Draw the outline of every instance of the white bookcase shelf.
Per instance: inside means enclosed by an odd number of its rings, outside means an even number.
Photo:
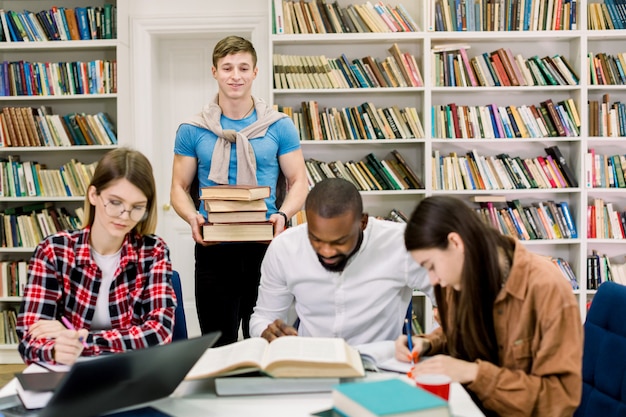
[[[0,61],[54,62],[92,61],[97,60],[117,61],[119,43],[118,39],[96,39],[94,40],[80,40],[36,42],[0,42]],[[95,114],[99,112],[105,112],[116,127],[118,118],[118,93],[113,93],[101,94],[41,95],[0,96],[0,107],[30,107],[49,106],[53,114],[65,115],[71,113]],[[58,168],[73,158],[83,163],[90,163],[99,160],[103,154],[118,145],[103,146],[94,144],[93,146],[49,147],[0,147],[0,158],[6,158],[10,155],[18,156],[21,161],[36,161],[50,168]],[[20,12],[26,9],[36,13],[42,10],[50,10],[53,6],[66,8],[85,7],[102,7],[105,3],[117,6],[117,0],[39,0],[35,1],[15,0],[0,0],[0,8]],[[84,200],[83,196],[63,197],[38,197],[0,197],[0,211],[15,207],[42,202],[54,202],[54,207],[66,207],[72,212],[76,207],[81,207]],[[34,247],[2,247],[0,251],[0,261],[28,261],[34,250]],[[15,344],[0,345],[0,363],[22,363]],[[22,297],[0,297],[0,308],[12,308],[18,310]],[[117,139],[127,134],[117,130]]]
[[[612,102],[626,100],[626,85],[591,85],[588,81],[587,54],[603,52],[613,54],[626,51],[626,30],[598,31],[585,29],[587,1],[578,2],[578,30],[566,31],[431,32],[425,31],[406,33],[296,34],[269,34],[269,62],[274,54],[338,57],[345,53],[350,60],[367,56],[382,58],[388,56],[387,49],[394,43],[415,56],[424,80],[424,87],[400,88],[310,89],[302,90],[272,89],[271,103],[299,109],[302,101],[317,100],[320,108],[354,106],[370,100],[377,106],[399,105],[416,107],[427,137],[409,140],[384,140],[324,141],[301,141],[305,157],[326,161],[361,159],[368,151],[382,157],[392,149],[398,149],[425,182],[425,190],[372,192],[363,192],[365,207],[371,214],[386,215],[391,208],[399,208],[409,214],[421,198],[432,195],[453,195],[469,203],[472,196],[484,194],[504,195],[509,200],[518,199],[524,204],[549,200],[568,202],[580,238],[569,239],[524,241],[532,251],[545,255],[563,258],[569,262],[578,279],[580,289],[573,291],[579,301],[581,316],[584,320],[587,304],[596,292],[586,286],[586,262],[593,249],[612,258],[626,254],[626,240],[587,239],[587,206],[597,197],[613,203],[621,211],[626,210],[626,189],[603,189],[587,188],[585,182],[585,155],[591,147],[604,154],[626,154],[626,138],[589,137],[589,119],[588,100],[602,100],[602,95],[608,93]],[[437,150],[442,155],[452,152],[463,154],[474,149],[481,155],[494,155],[505,152],[513,156],[532,157],[545,154],[544,147],[557,145],[573,170],[579,183],[579,187],[558,189],[492,190],[443,191],[433,188],[432,154]],[[581,135],[574,137],[549,137],[526,139],[443,139],[433,135],[432,106],[453,103],[461,105],[537,105],[548,98],[556,102],[570,98],[575,101],[581,120]],[[469,44],[468,55],[488,53],[503,47],[525,57],[562,54],[573,66],[581,79],[578,85],[556,86],[486,87],[438,87],[433,82],[434,55],[431,50],[441,44]],[[427,27],[430,0],[402,2],[422,29]],[[338,0],[341,7],[361,2]],[[267,3],[271,20],[272,0]]]

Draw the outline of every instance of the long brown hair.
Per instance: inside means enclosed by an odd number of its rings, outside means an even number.
[[[94,186],[98,194],[110,186],[112,182],[121,179],[125,179],[138,188],[144,193],[147,199],[146,216],[135,227],[136,232],[143,235],[155,233],[157,222],[156,189],[152,167],[148,159],[141,152],[125,147],[120,147],[106,153],[99,162],[96,167],[90,186]],[[86,195],[84,206],[85,216],[83,226],[92,225],[95,217],[95,208],[90,202]]]
[[[434,196],[423,199],[413,212],[405,230],[405,244],[408,251],[423,249],[446,249],[448,245],[448,235],[453,232],[458,233],[464,244],[464,256],[460,291],[452,290],[452,299],[444,299],[444,290],[438,285],[434,287],[442,329],[446,336],[449,353],[454,357],[470,361],[481,359],[494,363],[498,363],[498,350],[494,327],[493,310],[494,301],[502,286],[504,279],[498,254],[504,249],[506,253],[512,251],[514,243],[483,222],[473,210],[462,201],[448,196]]]

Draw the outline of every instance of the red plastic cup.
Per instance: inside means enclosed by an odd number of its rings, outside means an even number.
[[[451,378],[445,375],[441,374],[421,374],[413,376],[413,378],[417,386],[438,396],[448,402],[449,397]]]

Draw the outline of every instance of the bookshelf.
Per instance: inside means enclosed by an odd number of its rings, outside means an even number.
[[[585,183],[587,153],[592,149],[599,155],[626,155],[624,136],[591,135],[588,100],[601,101],[607,93],[611,103],[626,100],[626,85],[594,85],[589,80],[588,53],[618,54],[625,51],[626,32],[619,30],[590,30],[586,28],[589,2],[577,2],[576,30],[497,31],[497,36],[487,31],[435,31],[435,1],[404,1],[404,5],[421,29],[415,32],[296,34],[270,34],[269,50],[270,58],[275,54],[338,57],[343,53],[352,58],[387,56],[387,50],[393,43],[414,55],[419,65],[425,83],[421,87],[329,89],[295,89],[273,88],[270,95],[273,104],[298,108],[303,100],[316,100],[320,108],[352,106],[369,100],[379,106],[398,105],[416,107],[426,134],[424,138],[364,140],[303,140],[302,145],[305,157],[326,161],[360,159],[370,151],[383,158],[391,149],[399,150],[424,181],[426,187],[421,190],[387,191],[362,191],[366,209],[372,214],[385,216],[393,207],[410,213],[418,201],[426,196],[448,194],[461,198],[473,207],[478,207],[471,197],[484,194],[505,196],[507,200],[519,200],[524,205],[550,201],[567,202],[578,232],[578,238],[531,240],[522,242],[531,250],[538,253],[567,260],[577,277],[580,289],[573,290],[579,301],[581,316],[584,320],[588,303],[596,292],[587,286],[587,258],[594,250],[613,259],[623,258],[626,253],[625,239],[587,239],[587,206],[598,198],[611,203],[620,211],[626,210],[626,194],[624,188],[592,187]],[[528,159],[546,155],[545,148],[557,145],[579,182],[576,187],[485,190],[465,189],[443,190],[434,184],[433,155],[445,156],[453,152],[460,156],[475,150],[480,155],[496,156],[501,153]],[[571,99],[575,103],[581,122],[579,135],[518,138],[489,138],[455,139],[436,134],[431,114],[432,106],[444,106],[453,103],[460,106],[521,106],[538,105],[549,98],[555,103]],[[578,84],[556,85],[454,87],[437,85],[434,81],[435,55],[432,51],[450,44],[466,44],[469,58],[508,47],[514,55],[520,54],[525,58],[561,55],[572,65],[580,80]],[[366,2],[339,0],[338,5],[343,7]],[[272,26],[274,1],[268,1],[268,8]],[[432,328],[430,316],[426,321],[426,331]],[[274,85],[273,75],[267,82]]]
[[[104,4],[112,13],[111,36],[105,35],[104,30],[88,39],[80,39],[45,41],[7,41],[4,36],[0,45],[0,62],[52,63],[67,62],[92,63],[94,71],[87,72],[87,77],[100,82],[103,87],[82,94],[78,84],[74,84],[74,91],[39,93],[22,94],[6,91],[0,97],[0,108],[39,108],[44,105],[55,115],[62,116],[75,113],[93,115],[103,112],[108,116],[114,128],[117,124],[118,114],[118,97],[116,91],[117,60],[119,43],[115,35],[116,29],[115,19],[118,11],[116,1],[104,0],[70,0],[52,1],[48,0],[34,1],[5,0],[0,2],[0,9],[21,13],[28,10],[35,14],[43,10],[84,8],[94,10],[100,7],[104,15]],[[0,160],[16,157],[21,161],[37,162],[47,169],[58,170],[73,159],[83,164],[90,164],[98,161],[105,152],[117,146],[117,141],[95,142],[79,145],[72,141],[64,146],[52,143],[46,146],[16,142],[11,135],[12,143],[4,141],[0,149]],[[8,193],[0,198],[0,212],[5,213],[20,207],[52,204],[55,208],[67,210],[69,214],[76,215],[75,210],[82,207],[84,199],[82,192],[56,196],[43,192],[33,196],[18,196]],[[28,261],[35,246],[18,244],[13,247],[0,247],[0,262]],[[22,363],[15,344],[0,345],[0,363]],[[21,296],[0,296],[0,308],[20,309]],[[124,132],[116,131],[115,138],[124,137]],[[67,86],[73,85],[66,78]],[[95,130],[90,130],[91,134],[96,134]]]

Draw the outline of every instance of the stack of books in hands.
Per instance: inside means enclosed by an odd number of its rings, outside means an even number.
[[[270,186],[236,185],[217,185],[201,188],[200,199],[204,205],[208,216],[208,222],[203,225],[203,241],[212,242],[270,241],[273,237],[273,224],[266,219],[267,208],[264,199],[270,196]]]

